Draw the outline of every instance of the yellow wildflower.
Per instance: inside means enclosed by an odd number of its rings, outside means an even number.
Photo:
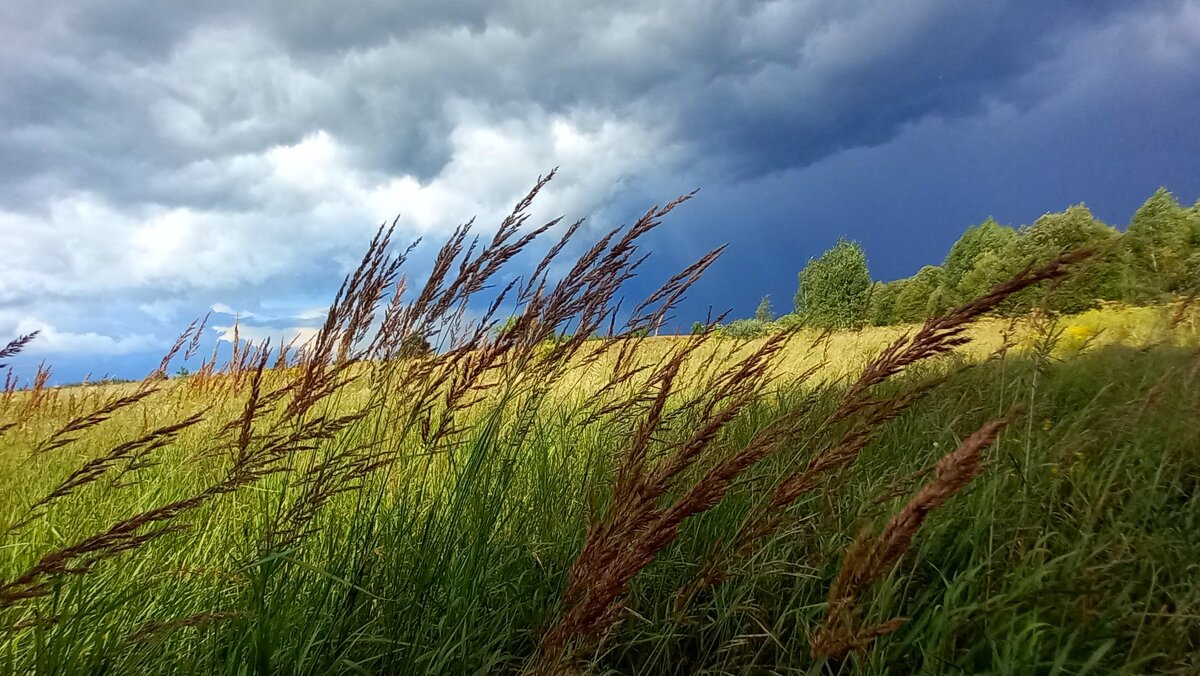
[[[1092,327],[1081,325],[1071,325],[1064,330],[1071,339],[1082,341],[1088,339],[1094,336],[1097,332]]]

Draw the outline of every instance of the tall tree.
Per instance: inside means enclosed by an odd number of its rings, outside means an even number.
[[[1173,195],[1164,188],[1159,188],[1134,214],[1125,237],[1130,257],[1131,290],[1135,301],[1152,301],[1182,288],[1187,276],[1187,260],[1193,249],[1193,235],[1192,210],[1181,207]]]
[[[967,229],[963,234],[952,246],[943,264],[943,284],[950,302],[960,303],[973,298],[977,294],[965,292],[961,287],[963,278],[974,269],[981,257],[990,252],[998,255],[1018,239],[1017,230],[1000,224],[989,218],[981,224]]]
[[[822,254],[819,258],[811,259],[799,275],[799,286],[795,299],[796,313],[809,325],[834,328],[858,327],[866,321],[871,281],[865,254],[858,243],[839,238],[835,246]]]
[[[868,313],[868,322],[875,326],[884,326],[896,323],[894,309],[897,296],[901,287],[901,282],[876,282],[871,286]]]
[[[755,320],[762,322],[772,322],[776,319],[770,300],[770,295],[765,295],[760,302],[755,313]]]
[[[1020,268],[1020,262],[1017,251],[1016,239],[1013,242],[996,251],[987,251],[978,258],[971,269],[960,280],[957,287],[957,292],[960,299],[967,300],[979,297],[987,293],[995,286],[1011,278]],[[1012,306],[1001,305],[1000,312],[1007,310]]]
[[[1054,288],[1047,300],[1047,309],[1064,312],[1078,312],[1093,308],[1101,300],[1119,300],[1125,297],[1126,262],[1123,250],[1117,246],[1119,234],[1115,229],[1097,220],[1086,206],[1080,204],[1069,207],[1066,211],[1043,215],[1031,226],[1022,230],[1016,251],[1021,263],[1043,263],[1067,251],[1086,248],[1098,252],[1095,256],[1076,267],[1074,272]],[[1044,284],[1021,293],[1017,301],[1017,309],[1025,310],[1035,303],[1046,289]]]
[[[898,323],[910,323],[923,321],[945,310],[946,304],[943,294],[944,271],[940,266],[924,266],[914,276],[903,281],[895,300],[893,312],[894,320]]]

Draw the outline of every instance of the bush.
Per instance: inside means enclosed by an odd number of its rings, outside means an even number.
[[[765,322],[755,319],[740,319],[734,321],[727,325],[721,327],[720,331],[724,336],[743,339],[763,337],[772,333],[773,324],[770,322]]]
[[[813,326],[833,328],[848,328],[861,326],[867,318],[870,290],[872,284],[865,255],[860,245],[840,238],[836,245],[816,259],[811,259],[799,275],[799,286],[795,300],[796,313],[804,318],[805,323]]]

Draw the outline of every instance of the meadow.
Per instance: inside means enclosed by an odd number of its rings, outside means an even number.
[[[427,283],[409,289],[385,229],[337,294],[319,336],[304,347],[235,344],[234,358],[170,379],[174,365],[196,359],[205,327],[190,326],[156,371],[139,383],[8,389],[0,400],[0,666],[4,673],[439,673],[450,674],[1195,673],[1200,666],[1200,314],[1186,302],[1156,307],[1108,307],[1077,315],[989,316],[1012,293],[1054,293],[1054,284],[1088,262],[1086,251],[1028,267],[984,295],[922,324],[831,333],[799,328],[752,340],[729,339],[714,328],[689,336],[653,336],[717,252],[703,258],[637,307],[621,311],[616,299],[641,260],[637,244],[676,204],[669,204],[585,247],[557,281],[548,274],[581,231],[574,225],[523,281],[493,288],[498,271],[547,231],[525,224],[532,192],[490,239],[474,244],[464,227],[441,249]],[[2,352],[3,361],[27,346],[18,339]]]

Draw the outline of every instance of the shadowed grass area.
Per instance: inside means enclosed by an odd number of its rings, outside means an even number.
[[[711,332],[687,338],[648,337],[710,258],[671,280],[607,339],[585,339],[617,317],[611,300],[637,262],[634,244],[673,204],[601,239],[559,283],[545,279],[556,245],[528,283],[511,289],[519,309],[513,330],[496,334],[494,313],[474,324],[462,323],[467,300],[530,240],[518,235],[526,199],[489,245],[470,247],[464,230],[442,250],[428,284],[401,299],[400,264],[383,231],[335,301],[322,334],[301,354],[281,359],[268,348],[241,346],[229,364],[170,381],[6,392],[0,402],[0,670],[10,673],[764,673],[1193,673],[1200,641],[1199,355],[1194,317],[1184,308],[1113,308],[1080,316],[1004,322],[980,317],[1011,293],[1069,273],[1070,257],[1055,261],[925,325],[828,335],[804,331],[738,342]],[[437,351],[412,353],[411,335],[436,345]],[[555,336],[568,323],[578,338]]]

